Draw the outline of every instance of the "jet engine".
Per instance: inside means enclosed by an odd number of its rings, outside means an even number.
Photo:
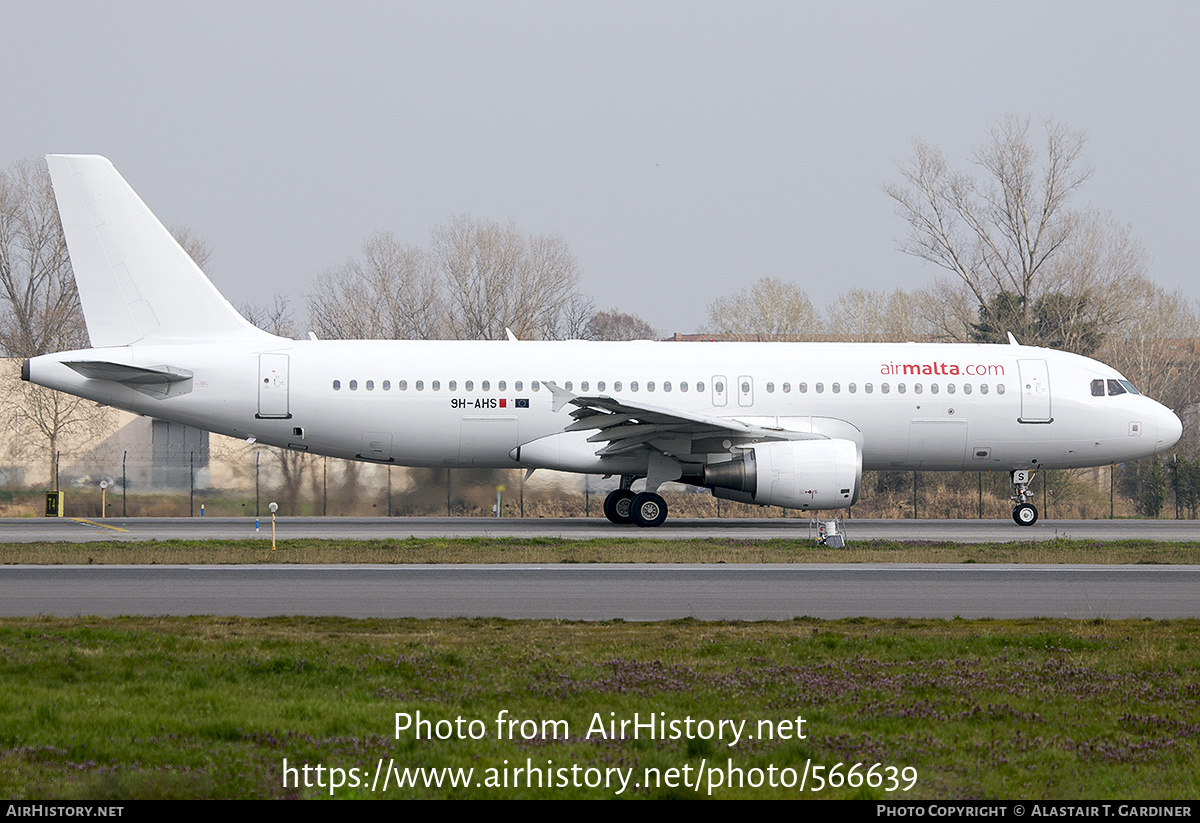
[[[859,445],[845,438],[762,443],[743,447],[742,455],[730,461],[705,465],[699,484],[711,488],[715,496],[749,503],[799,509],[828,509],[849,507],[857,500],[861,483],[862,457]]]

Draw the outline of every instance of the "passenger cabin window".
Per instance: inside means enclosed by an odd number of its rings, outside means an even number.
[[[474,387],[473,381],[469,380],[465,382],[465,390],[472,391]]]
[[[349,386],[350,390],[357,390],[358,386],[357,382],[356,380],[352,380],[349,382]]]
[[[696,385],[696,392],[705,392],[705,385],[703,381],[698,381]]]
[[[415,382],[415,389],[418,391],[423,391],[424,387],[423,381],[419,380]]]
[[[788,382],[784,382],[782,385],[782,389],[783,393],[790,393],[791,389],[791,384]]]
[[[385,391],[389,391],[391,387],[391,382],[388,380],[384,380],[382,383],[382,389]]]
[[[341,390],[341,380],[333,380],[332,385],[333,390]]]
[[[398,389],[402,391],[407,391],[408,385],[406,380],[399,380],[398,383]]]
[[[484,380],[481,385],[483,391],[488,391],[490,388],[490,381]],[[567,386],[568,390],[570,387],[570,383],[568,383]]]
[[[523,390],[523,381],[516,381],[515,384],[515,390],[519,391]]]
[[[370,391],[374,390],[374,380],[367,380],[365,384],[366,390]]]
[[[431,386],[432,390],[436,391],[440,389],[440,381],[435,380],[434,382],[433,380]]]
[[[1004,394],[1006,390],[1004,384],[997,384],[996,389],[997,394]]]
[[[797,391],[801,393],[806,393],[808,388],[806,382],[800,382],[797,386]]]
[[[457,381],[452,380],[448,382],[448,387],[450,391],[457,391]]]
[[[601,392],[606,390],[605,385],[606,387],[605,381],[598,381],[597,386],[597,390]]]
[[[672,391],[672,386],[670,381],[664,381],[663,386],[663,391],[668,393]]]
[[[679,387],[681,392],[687,392],[688,390],[688,382],[684,381],[680,383],[680,387]]]

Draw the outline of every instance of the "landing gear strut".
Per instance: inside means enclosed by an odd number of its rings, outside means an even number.
[[[1033,473],[1027,470],[1016,470],[1011,472],[1011,478],[1014,489],[1014,493],[1011,499],[1016,503],[1012,516],[1015,523],[1021,526],[1032,526],[1038,521],[1038,511],[1035,505],[1028,502],[1030,495],[1028,489],[1028,484]]]

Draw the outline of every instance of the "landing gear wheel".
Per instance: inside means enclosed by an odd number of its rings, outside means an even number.
[[[1038,512],[1035,506],[1027,503],[1023,503],[1015,508],[1012,515],[1015,523],[1021,526],[1032,526],[1038,521]]]
[[[664,499],[660,495],[650,492],[643,492],[633,497],[630,507],[630,515],[634,524],[641,527],[653,527],[661,525],[667,519],[667,506]]]
[[[617,489],[607,495],[604,502],[604,514],[610,522],[620,525],[627,525],[632,522],[631,513],[631,502],[636,495],[630,490],[626,489]]]

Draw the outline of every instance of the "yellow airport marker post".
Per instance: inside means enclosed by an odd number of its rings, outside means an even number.
[[[276,551],[276,514],[278,507],[277,503],[271,502],[269,505],[269,510],[271,514],[272,522],[272,543],[271,550]]]

